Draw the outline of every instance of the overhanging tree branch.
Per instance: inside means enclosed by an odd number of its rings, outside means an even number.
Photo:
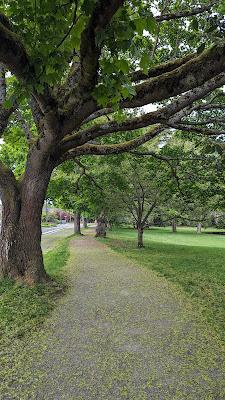
[[[92,140],[112,133],[139,129],[157,123],[170,124],[170,120],[172,116],[179,121],[184,116],[188,115],[193,111],[190,107],[194,101],[198,100],[205,96],[213,90],[225,84],[225,73],[222,73],[214,78],[213,78],[206,82],[201,86],[190,91],[173,100],[170,104],[156,111],[145,114],[138,117],[131,118],[122,122],[114,122],[114,121],[103,124],[97,124],[91,127],[64,138],[61,145],[64,152],[74,147],[80,146]]]
[[[166,128],[162,125],[157,125],[152,127],[152,129],[145,134],[137,138],[120,144],[104,145],[86,144],[82,146],[77,147],[61,155],[61,162],[82,155],[90,155],[88,154],[98,155],[119,154],[133,149],[150,140],[162,132]]]
[[[218,1],[216,0],[211,2],[208,5],[204,5],[190,9],[191,10],[185,10],[173,13],[163,14],[164,15],[155,16],[156,21],[162,22],[160,21],[166,21],[173,20],[185,17],[188,17],[196,15],[201,14],[210,10]]]
[[[137,94],[131,99],[126,99],[121,102],[121,108],[131,108],[140,107],[149,104],[149,103],[164,100],[200,86],[210,79],[224,72],[225,66],[225,41],[224,43],[215,45],[180,66],[180,67],[156,77],[151,78],[140,84],[133,86]]]
[[[213,129],[202,127],[195,126],[191,125],[186,125],[182,123],[171,123],[169,126],[175,129],[178,129],[182,131],[193,132],[208,136],[214,136],[225,135],[225,131],[221,131],[217,129]]]
[[[171,72],[172,71],[184,64],[188,61],[192,59],[197,55],[195,54],[189,54],[189,55],[163,63],[162,63],[151,68],[146,74],[141,70],[134,71],[134,72],[130,74],[130,75],[132,82],[136,82],[150,78],[157,77],[165,73]]]

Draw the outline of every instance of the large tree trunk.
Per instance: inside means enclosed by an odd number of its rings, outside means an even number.
[[[197,225],[197,233],[200,234],[201,234],[202,226],[201,222],[200,221]]]
[[[99,217],[98,219],[97,217],[96,223],[97,221],[96,232],[95,237],[106,237],[106,222],[104,217]]]
[[[177,232],[177,226],[176,219],[173,219],[172,222],[172,232],[175,232],[173,233]]]
[[[88,227],[87,223],[87,219],[85,216],[83,219],[83,227],[86,228]]]
[[[144,247],[143,240],[143,236],[144,230],[142,226],[138,226],[137,229],[138,233],[138,237],[137,246],[138,248],[142,248]]]
[[[79,212],[75,212],[77,213],[74,213],[74,233],[77,234],[81,234],[81,230],[80,223],[81,216]]]
[[[21,280],[28,283],[45,282],[48,278],[44,268],[41,244],[41,222],[42,210],[47,189],[51,174],[51,169],[44,168],[40,169],[40,165],[36,168],[29,169],[29,164],[22,180],[19,184],[12,175],[8,171],[8,182],[4,183],[1,175],[0,190],[3,210],[2,213],[2,225],[0,241],[0,276]]]

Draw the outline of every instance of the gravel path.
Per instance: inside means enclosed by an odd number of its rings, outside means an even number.
[[[194,307],[179,290],[165,279],[148,270],[142,269],[126,258],[112,251],[108,247],[88,236],[71,240],[72,259],[76,258],[76,264],[72,263],[69,269],[71,288],[49,319],[44,331],[31,338],[24,351],[25,355],[18,361],[14,371],[15,376],[2,399],[71,400],[156,400],[160,399],[219,400],[224,398],[221,365],[221,345],[211,334],[208,327],[196,314]]]

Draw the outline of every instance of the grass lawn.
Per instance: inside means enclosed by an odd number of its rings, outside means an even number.
[[[41,226],[44,227],[53,227],[57,226],[57,223],[43,222],[42,222]]]
[[[220,335],[224,334],[225,322],[224,318],[225,300],[224,292],[225,276],[225,236],[205,234],[197,235],[193,229],[178,228],[178,233],[172,233],[170,228],[154,228],[144,232],[144,242],[145,248],[141,249],[136,249],[136,234],[135,230],[129,229],[115,229],[108,233],[108,238],[105,242],[113,249],[131,258],[140,265],[154,270],[177,284],[186,292],[195,299],[197,304],[214,328]]]
[[[21,337],[34,330],[43,322],[47,314],[53,307],[57,298],[63,292],[66,287],[66,284],[63,272],[63,268],[66,264],[69,257],[69,237],[60,240],[56,247],[52,250],[48,251],[44,256],[45,266],[47,273],[52,277],[52,282],[46,285],[40,284],[31,287],[6,279],[0,281],[0,339],[4,341],[12,339],[14,337]]]

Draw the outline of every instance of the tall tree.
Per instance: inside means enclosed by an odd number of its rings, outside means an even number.
[[[23,123],[28,149],[24,173],[17,179],[12,170],[3,163],[0,164],[0,187],[3,211],[0,252],[1,275],[36,282],[46,280],[40,243],[41,235],[41,212],[52,170],[66,160],[89,154],[116,154],[130,150],[152,139],[170,127],[212,136],[223,130],[218,121],[209,124],[193,126],[188,124],[188,116],[207,106],[207,100],[199,107],[194,103],[225,83],[225,55],[223,2],[207,1],[196,7],[193,1],[179,0],[168,2],[155,1],[153,10],[145,0],[111,0],[37,1],[5,0],[0,9],[0,131],[3,136],[10,118],[19,110],[20,120],[24,121],[23,104],[29,110],[36,127],[35,132],[30,132],[28,125]],[[150,126],[128,142],[103,145],[100,138],[117,132],[132,131]],[[125,111],[123,118],[118,120],[114,109],[126,110],[162,101],[164,105],[154,112],[147,111],[133,118]],[[110,121],[98,122],[98,117],[107,115]],[[179,27],[181,42],[175,38]],[[168,36],[170,46],[164,46]],[[152,15],[156,9],[156,18]],[[215,102],[209,106],[216,107]]]

